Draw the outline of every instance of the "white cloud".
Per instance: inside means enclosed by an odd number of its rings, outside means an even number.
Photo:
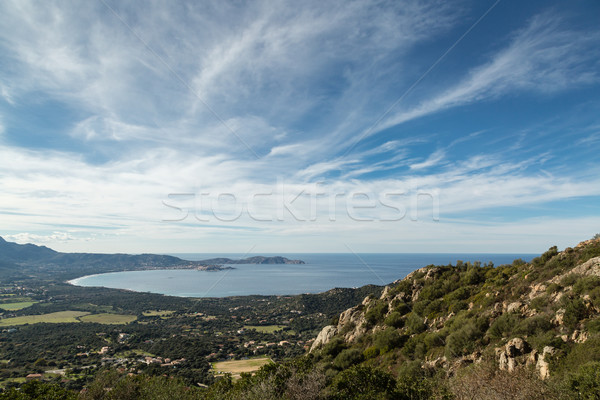
[[[517,34],[508,47],[494,55],[491,61],[474,69],[459,83],[433,98],[425,101],[419,105],[406,111],[402,111],[388,118],[378,126],[378,131],[433,113],[450,108],[482,100],[492,99],[510,92],[522,90],[547,94],[599,81],[598,64],[600,36],[597,32],[582,32],[569,30],[561,26],[561,20],[549,14],[541,14],[531,20],[528,26]]]
[[[444,159],[446,154],[444,150],[440,149],[430,155],[425,161],[418,163],[411,164],[410,167],[411,170],[419,170],[429,168],[437,165]]]

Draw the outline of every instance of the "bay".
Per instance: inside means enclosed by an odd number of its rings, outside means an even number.
[[[439,265],[455,264],[457,260],[470,261],[492,262],[496,265],[507,264],[518,258],[529,261],[536,255],[530,254],[460,254],[456,253],[434,254],[372,254],[262,254],[266,256],[282,255],[290,259],[301,259],[307,264],[240,264],[232,265],[235,269],[219,271],[173,270],[126,271],[85,276],[69,281],[74,285],[88,287],[103,287],[186,297],[222,297],[252,295],[291,295],[305,293],[317,293],[340,287],[350,288],[363,286],[369,284],[384,285],[405,277],[408,273],[430,264]],[[186,260],[195,261],[218,257],[225,257],[236,259],[248,257],[244,254],[171,254]]]

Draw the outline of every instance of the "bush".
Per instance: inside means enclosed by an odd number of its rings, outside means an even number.
[[[385,330],[377,332],[374,336],[373,343],[374,346],[379,349],[381,353],[387,352],[394,348],[401,346],[405,340],[406,340],[404,336],[400,335],[396,329],[390,328],[386,328]]]
[[[388,399],[397,398],[395,391],[396,382],[394,378],[389,374],[371,367],[361,366],[355,366],[341,372],[336,377],[331,385],[330,399],[335,400],[371,400]]]
[[[414,312],[410,314],[409,314],[406,321],[406,326],[410,333],[417,334],[423,332],[427,329],[427,327],[424,322],[424,319],[415,313]]]
[[[476,349],[476,341],[481,338],[483,334],[481,330],[473,323],[469,323],[460,329],[450,334],[446,340],[446,347],[445,356],[449,359],[466,354],[471,353]]]
[[[574,299],[569,299],[565,301],[566,305],[565,307],[564,320],[564,325],[572,330],[576,328],[579,323],[585,316],[587,312],[586,308],[583,302],[579,297]]]
[[[346,349],[340,352],[333,362],[334,366],[340,369],[344,369],[348,368],[353,365],[360,363],[364,360],[363,353],[358,349],[354,348],[352,349]]]
[[[574,285],[577,282],[580,277],[580,275],[576,274],[570,274],[562,278],[560,282],[561,286],[565,287]]]
[[[514,330],[514,334],[521,335],[533,335],[537,333],[549,331],[553,329],[553,326],[548,316],[541,315],[537,315],[532,317],[524,319],[520,322]]]
[[[500,316],[493,322],[488,330],[487,335],[494,339],[499,339],[510,336],[512,334],[513,330],[520,322],[520,318],[517,314],[513,313],[505,313]]]
[[[546,293],[550,295],[555,293],[562,289],[562,288],[559,284],[555,283],[551,283],[546,289]]]
[[[434,390],[433,384],[427,377],[419,362],[410,362],[403,365],[398,372],[397,383],[397,390],[399,398],[402,399],[418,400],[422,399],[424,400],[432,398]]]
[[[404,319],[402,318],[402,314],[396,311],[394,311],[385,319],[384,323],[388,326],[396,328],[402,328],[404,325]]]
[[[540,311],[544,310],[548,305],[549,304],[549,300],[547,296],[543,295],[537,297],[532,300],[530,304],[531,308],[536,309],[534,310]]]
[[[573,396],[579,399],[587,399],[591,400],[600,398],[600,362],[593,362],[580,366],[576,373],[571,374],[567,378],[567,387],[573,394]]]
[[[366,359],[369,359],[377,357],[380,353],[379,349],[377,347],[373,346],[371,346],[364,350],[363,354]]]
[[[342,339],[338,338],[334,338],[328,343],[323,347],[322,352],[324,355],[333,357],[334,358],[343,350],[347,347],[345,343]]]
[[[388,310],[388,304],[382,301],[378,301],[375,305],[371,306],[365,314],[365,318],[370,325],[375,325],[383,320],[383,316],[384,317]]]
[[[580,279],[576,282],[573,288],[574,293],[578,295],[585,294],[600,286],[600,277],[595,275],[587,276]]]

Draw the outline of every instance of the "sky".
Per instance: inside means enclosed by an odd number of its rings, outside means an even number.
[[[600,232],[600,9],[599,1],[316,1],[188,2],[46,1],[0,1],[0,235],[6,240],[44,245],[61,251],[94,252],[212,253],[433,252],[541,253],[551,246],[570,247]]]

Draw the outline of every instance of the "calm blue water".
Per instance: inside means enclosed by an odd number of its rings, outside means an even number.
[[[72,280],[71,283],[80,286],[97,286],[188,297],[222,297],[244,295],[282,295],[306,293],[318,293],[337,287],[358,287],[369,284],[384,285],[402,278],[414,270],[430,264],[441,265],[454,264],[457,260],[491,262],[497,265],[510,263],[517,257],[529,262],[535,255],[528,254],[341,254],[284,254],[283,256],[293,259],[301,259],[307,263],[303,265],[265,265],[247,264],[233,265],[237,269],[213,272],[192,270],[156,270],[120,272],[86,276]],[[248,256],[241,254],[172,254],[184,259],[194,261],[217,257],[240,258]]]

